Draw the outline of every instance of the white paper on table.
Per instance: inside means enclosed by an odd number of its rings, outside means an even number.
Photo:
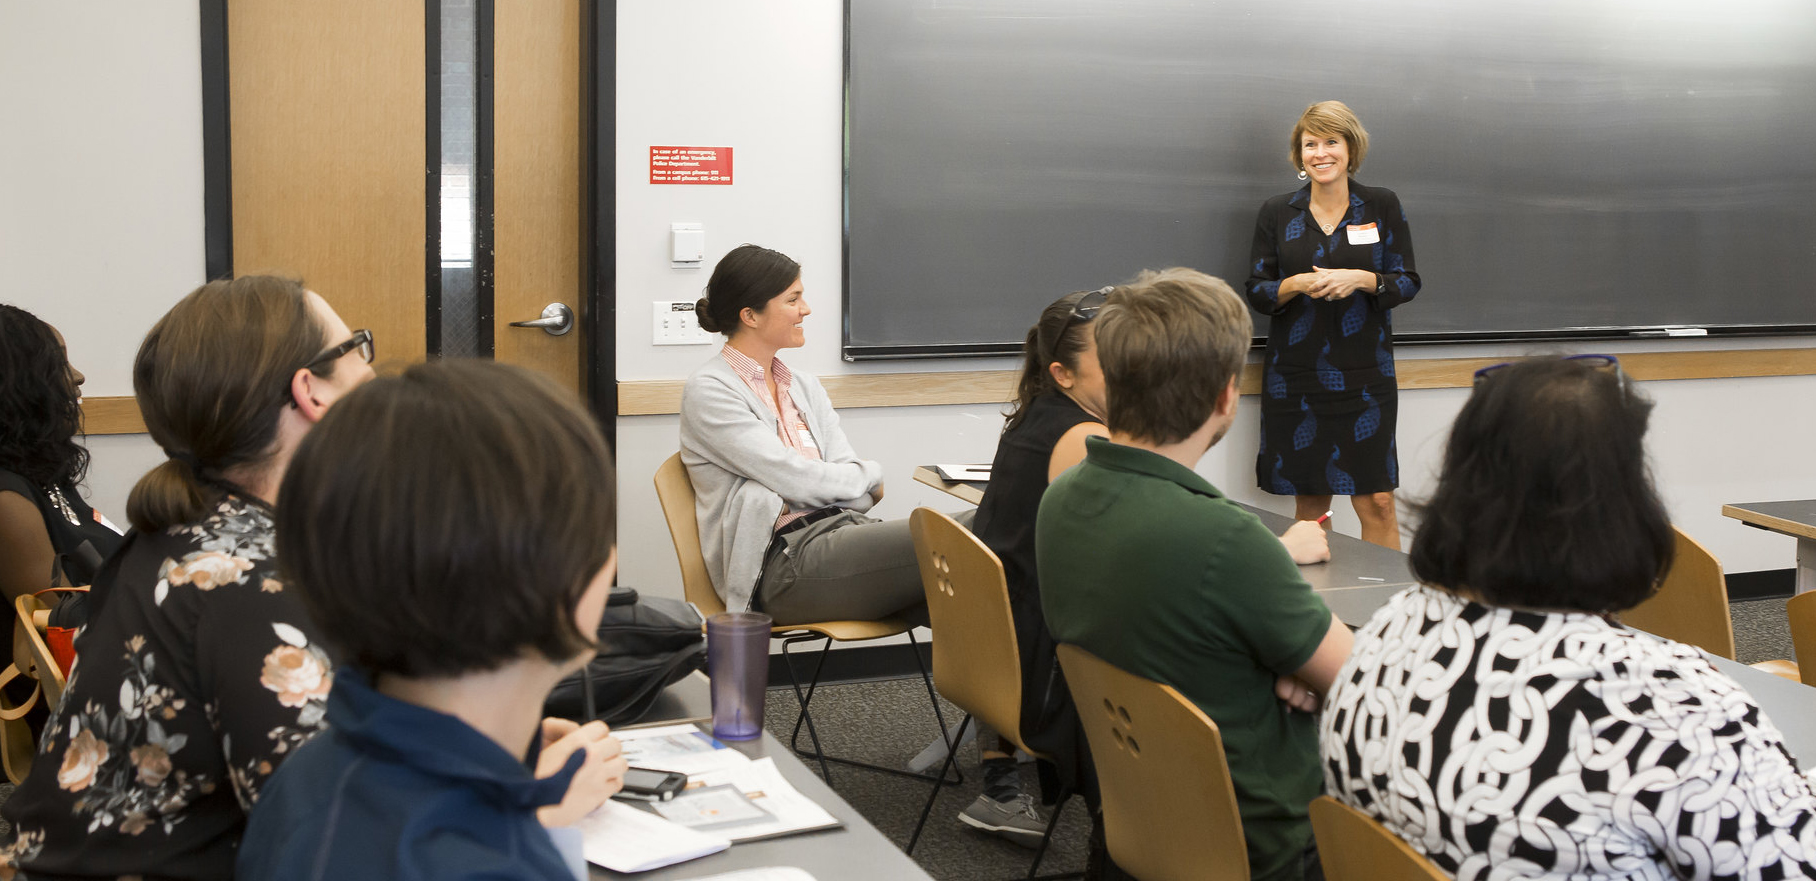
[[[623,749],[623,754],[631,766],[679,773],[690,776],[711,771],[749,764],[750,760],[747,756],[718,742],[690,723],[616,732]]]
[[[747,841],[840,826],[841,822],[810,798],[801,793],[788,783],[776,767],[772,758],[765,757],[746,764],[691,776],[687,789],[733,785],[755,804],[770,814],[771,819],[716,831],[736,842]]]
[[[958,464],[938,464],[933,467],[942,479],[951,482],[961,482],[990,481],[992,472],[992,465],[985,464],[962,465]]]
[[[802,869],[794,867],[761,867],[736,871],[700,878],[695,881],[816,881],[813,875]]]
[[[585,816],[575,825],[584,835],[584,853],[587,861],[621,873],[641,872],[693,859],[727,849],[732,842],[727,838],[689,829],[655,815],[609,799],[603,806]]]

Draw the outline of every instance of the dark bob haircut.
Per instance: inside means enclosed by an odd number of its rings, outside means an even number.
[[[742,310],[748,308],[757,313],[763,312],[769,302],[789,288],[801,275],[800,264],[781,252],[745,243],[728,253],[717,263],[706,287],[706,296],[696,301],[696,319],[702,329],[732,337],[742,327],[741,318]]]
[[[1437,491],[1419,510],[1422,519],[1411,544],[1411,565],[1420,580],[1494,604],[1610,613],[1631,608],[1650,596],[1672,562],[1675,535],[1648,473],[1643,442],[1652,405],[1614,371],[1554,356],[1519,362],[1488,374],[1474,391],[1452,428]]]
[[[20,475],[41,488],[65,482],[81,483],[89,461],[86,449],[73,439],[82,431],[79,393],[71,380],[67,356],[52,327],[28,311],[0,303],[0,467]]]
[[[610,453],[594,421],[569,392],[537,373],[488,361],[454,359],[415,365],[400,375],[373,379],[336,403],[299,445],[281,486],[277,507],[277,550],[287,580],[339,655],[374,676],[445,677],[489,670],[536,652],[559,665],[593,649],[595,641],[576,626],[576,610],[585,590],[611,557],[615,524],[614,477]]]

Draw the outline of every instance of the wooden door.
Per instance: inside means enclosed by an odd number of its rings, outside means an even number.
[[[226,28],[232,207],[232,265],[236,274],[275,270],[299,276],[331,302],[351,327],[373,329],[382,361],[418,361],[428,354],[429,293],[439,270],[439,253],[429,239],[440,210],[431,195],[428,44],[434,7],[419,0],[226,0]],[[582,23],[580,0],[513,0],[480,5],[491,14],[492,291],[488,339],[480,342],[499,359],[540,370],[583,392],[586,293],[583,284]],[[574,330],[559,336],[508,324],[538,317],[546,304],[560,302],[574,311]]]

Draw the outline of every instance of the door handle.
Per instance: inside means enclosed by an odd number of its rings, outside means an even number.
[[[574,312],[566,305],[559,302],[547,304],[539,318],[525,321],[509,322],[511,327],[540,328],[553,337],[563,335],[572,330],[574,323]]]

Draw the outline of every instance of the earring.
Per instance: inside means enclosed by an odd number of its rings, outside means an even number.
[[[1299,180],[1303,181],[1308,179],[1308,174],[1305,170],[1300,170],[1297,175]]]

